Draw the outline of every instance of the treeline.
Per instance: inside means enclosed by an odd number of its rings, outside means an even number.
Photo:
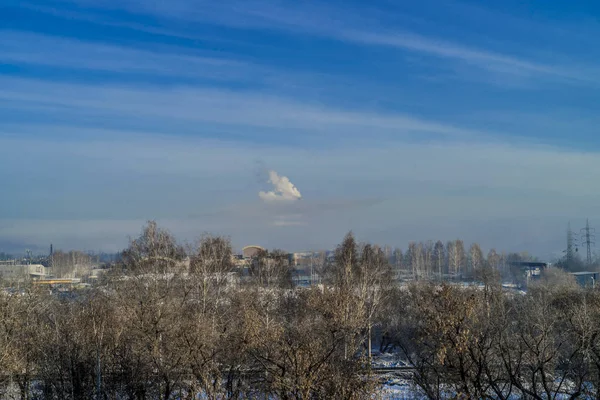
[[[64,251],[58,250],[53,252],[47,265],[51,267],[51,274],[58,278],[79,277],[89,273],[93,264],[93,260],[92,256],[83,252],[74,250],[66,252]]]
[[[399,277],[405,276],[412,279],[465,280],[481,279],[481,274],[493,271],[503,278],[519,283],[522,278],[521,269],[513,265],[517,262],[526,261],[534,261],[533,257],[526,253],[510,253],[498,252],[493,248],[485,255],[478,243],[473,243],[467,248],[462,240],[458,239],[444,243],[442,241],[410,242],[405,252],[398,248],[392,250],[386,248],[391,262]]]
[[[49,257],[44,257],[43,264],[51,268],[51,274],[55,277],[59,278],[86,277],[90,272],[92,268],[106,268],[110,265],[120,261],[121,254],[85,252],[74,250],[66,251],[60,250],[56,250]]]
[[[381,388],[371,365],[371,348],[395,353],[413,367],[414,397],[434,399],[451,398],[556,398],[560,395],[575,398],[598,398],[600,385],[600,296],[596,291],[579,289],[570,275],[554,270],[525,294],[503,292],[498,275],[486,260],[478,268],[483,285],[469,287],[425,280],[399,285],[394,278],[394,266],[385,250],[374,245],[357,243],[352,234],[347,235],[320,272],[323,284],[301,289],[290,284],[290,266],[277,251],[253,261],[245,280],[233,262],[231,243],[226,238],[205,236],[193,247],[179,245],[173,236],[151,221],[121,255],[119,263],[93,289],[65,294],[52,294],[38,287],[0,295],[0,398],[28,399],[215,399],[269,398],[278,399],[371,399]]]

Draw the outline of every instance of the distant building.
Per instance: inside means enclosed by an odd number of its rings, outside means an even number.
[[[600,274],[599,272],[589,272],[586,271],[582,272],[577,272],[571,273],[575,278],[578,284],[583,287],[590,287],[594,288],[599,278]]]
[[[310,251],[308,252],[298,252],[290,254],[290,265],[293,269],[293,278],[296,284],[301,286],[308,285],[315,283],[320,283],[322,278],[320,274],[323,270],[328,260],[327,256],[327,252],[322,251],[316,252]]]
[[[512,262],[508,264],[513,268],[517,268],[521,270],[526,281],[528,283],[533,280],[536,280],[540,278],[543,271],[549,267],[550,263],[540,262]]]
[[[255,245],[251,245],[244,247],[242,250],[242,254],[243,258],[249,259],[255,257],[266,250],[263,247]]]
[[[305,269],[310,268],[313,262],[313,253],[308,252],[304,252],[300,253],[299,252],[295,253],[292,253],[290,259],[292,266],[298,269]]]
[[[43,279],[48,275],[47,268],[40,264],[18,264],[5,262],[5,263],[0,264],[0,280],[16,280],[39,279]]]

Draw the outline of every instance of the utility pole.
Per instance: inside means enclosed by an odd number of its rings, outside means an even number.
[[[581,229],[581,242],[586,244],[587,252],[587,265],[591,265],[592,263],[591,247],[595,244],[595,229],[590,227],[589,223],[589,219],[586,219],[586,227]]]

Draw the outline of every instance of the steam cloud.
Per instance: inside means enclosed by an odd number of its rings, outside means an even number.
[[[301,195],[299,191],[290,181],[287,177],[278,175],[275,171],[271,170],[269,173],[269,182],[274,186],[274,190],[266,192],[262,191],[259,192],[259,197],[264,201],[270,202],[273,201],[294,201],[300,199]]]

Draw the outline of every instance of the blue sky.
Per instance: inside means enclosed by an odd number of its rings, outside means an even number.
[[[209,1],[78,0],[26,1],[4,0],[0,6],[0,184],[0,247],[44,247],[52,241],[56,247],[115,250],[123,247],[147,219],[155,219],[189,242],[206,232],[230,235],[237,248],[249,242],[295,250],[333,246],[351,228],[361,239],[405,248],[408,241],[462,238],[502,250],[527,250],[547,258],[562,251],[567,221],[582,227],[586,216],[599,221],[600,190],[594,185],[600,175],[598,127],[600,76],[599,22],[600,5],[595,2],[509,1],[480,2],[470,1],[281,1],[271,0]],[[287,176],[303,195],[299,201],[264,202],[257,193],[270,189],[268,170]]]

